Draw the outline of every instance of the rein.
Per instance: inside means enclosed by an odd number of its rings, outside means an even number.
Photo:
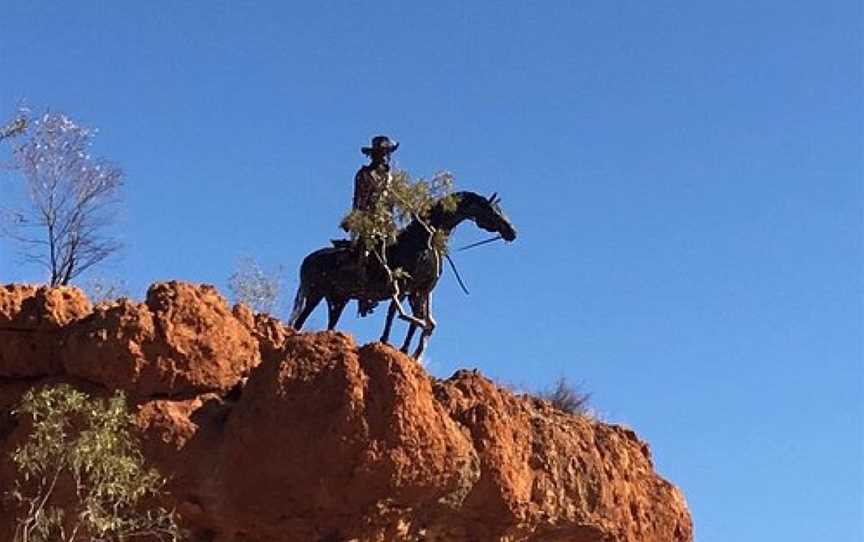
[[[466,295],[470,295],[469,291],[465,285],[457,268],[456,267],[454,262],[449,254],[444,254],[453,271],[461,288]],[[500,235],[462,247],[456,250],[458,251],[462,251],[496,241],[502,239],[502,236]]]
[[[467,245],[456,250],[459,251],[463,251],[472,248],[476,247],[496,241],[502,239],[502,237],[500,234],[496,236],[482,241],[481,241]]]
[[[471,295],[464,283],[456,267],[454,262],[449,254],[444,254],[453,271],[461,288],[466,295]],[[462,251],[473,248],[496,241],[503,238],[500,234],[491,238],[461,247],[456,251]]]
[[[461,288],[466,295],[471,295],[464,283],[450,255],[445,253],[445,256],[450,265],[453,272]]]

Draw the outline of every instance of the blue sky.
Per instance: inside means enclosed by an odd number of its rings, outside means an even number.
[[[38,109],[51,106],[101,130],[93,150],[118,162],[127,172],[122,219],[116,230],[126,245],[122,257],[99,271],[103,277],[124,280],[137,297],[155,280],[179,279],[224,285],[240,257],[251,254],[267,267],[285,266],[285,298],[292,298],[301,257],[339,234],[337,223],[350,204],[353,176],[370,136],[383,132],[401,141],[396,163],[419,176],[450,169],[461,189],[498,193],[521,235],[513,245],[491,245],[458,255],[457,262],[473,293],[465,298],[451,276],[445,276],[432,301],[439,324],[429,352],[429,369],[441,377],[467,365],[524,390],[541,388],[563,374],[593,393],[593,404],[608,420],[629,424],[651,443],[659,471],[684,489],[700,542],[864,540],[864,417],[862,411],[864,304],[864,162],[862,158],[862,7],[860,2],[444,2],[168,3],[39,3],[5,1],[0,16],[0,114],[11,115],[22,97]],[[39,280],[42,275],[17,263],[9,244],[0,251],[0,282]],[[382,314],[362,323],[346,312],[342,325],[363,343],[379,335]],[[14,201],[19,185],[9,173],[0,178],[0,197]],[[485,237],[468,225],[456,235],[456,245]],[[326,322],[322,309],[309,322],[318,328]]]

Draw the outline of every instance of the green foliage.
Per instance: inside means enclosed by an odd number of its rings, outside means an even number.
[[[155,470],[144,467],[143,457],[131,432],[132,419],[127,410],[125,397],[120,391],[108,400],[93,399],[67,385],[28,391],[15,414],[31,421],[32,429],[26,441],[13,452],[12,458],[19,475],[10,495],[19,505],[15,542],[71,542],[76,540],[117,541],[143,536],[161,540],[179,540],[179,532],[172,513],[160,508],[147,507],[146,502],[160,496],[164,481]]]
[[[272,314],[278,300],[281,287],[281,281],[279,277],[281,273],[281,267],[274,272],[266,272],[253,257],[246,257],[241,260],[236,271],[230,276],[228,285],[235,303],[244,303],[256,312]]]
[[[448,172],[440,172],[428,179],[420,178],[412,179],[407,171],[394,169],[391,173],[391,184],[376,204],[374,210],[367,212],[354,210],[344,218],[342,223],[353,239],[363,241],[367,250],[381,250],[382,244],[389,245],[395,241],[398,230],[415,218],[424,221],[428,218],[431,208],[440,199],[447,210],[455,210],[458,201],[452,193],[453,187],[453,176]],[[446,246],[446,238],[440,235],[433,236],[435,247],[443,250]]]

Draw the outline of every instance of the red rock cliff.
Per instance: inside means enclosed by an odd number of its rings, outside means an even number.
[[[690,516],[680,490],[654,473],[648,446],[628,429],[561,413],[543,401],[511,393],[473,371],[461,371],[444,381],[432,378],[412,360],[383,344],[358,347],[344,333],[295,333],[277,321],[239,306],[230,309],[213,287],[172,282],[152,285],[143,304],[126,301],[93,307],[78,289],[0,286],[0,488],[8,488],[14,472],[7,457],[24,433],[9,411],[28,387],[65,381],[96,395],[123,388],[134,403],[147,459],[169,478],[170,497],[195,541],[460,541],[685,542],[693,540]],[[0,542],[9,540],[14,517],[6,502],[0,505]]]

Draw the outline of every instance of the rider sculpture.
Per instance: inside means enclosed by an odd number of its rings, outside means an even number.
[[[452,231],[464,221],[472,222],[481,230],[498,233],[494,239],[514,240],[517,232],[501,210],[496,194],[488,197],[467,191],[435,196],[431,188],[428,210],[424,213],[410,212],[410,223],[397,225],[394,219],[394,204],[400,219],[411,200],[411,193],[403,191],[406,180],[391,173],[390,158],[400,145],[385,136],[375,136],[369,146],[360,150],[371,159],[356,173],[352,211],[342,222],[341,227],[351,233],[351,240],[332,240],[332,246],[319,249],[306,256],[300,267],[300,280],[289,322],[298,331],[322,300],[327,300],[328,318],[327,329],[335,329],[343,310],[350,301],[357,299],[361,316],[365,316],[381,301],[390,301],[381,342],[388,342],[395,314],[410,325],[401,349],[406,353],[418,328],[422,333],[414,357],[421,356],[435,327],[430,306],[431,294],[441,275],[441,253],[438,243],[446,243]],[[406,312],[401,303],[406,298],[412,311]]]
[[[392,177],[390,169],[390,155],[398,149],[399,144],[386,136],[380,135],[373,138],[370,146],[361,148],[361,152],[370,157],[370,163],[361,167],[355,175],[355,181],[352,210],[356,212],[375,213],[380,201],[386,197],[392,183]],[[371,256],[369,246],[374,247],[373,251],[376,258],[381,259],[381,263],[387,268],[387,263],[383,260],[385,253],[385,240],[374,238],[370,240],[357,238],[359,260],[358,262],[361,280],[365,280],[368,261]],[[358,302],[361,317],[371,313],[377,304],[374,300],[365,299]],[[342,227],[347,230],[344,221]],[[392,207],[389,211],[392,216]]]

